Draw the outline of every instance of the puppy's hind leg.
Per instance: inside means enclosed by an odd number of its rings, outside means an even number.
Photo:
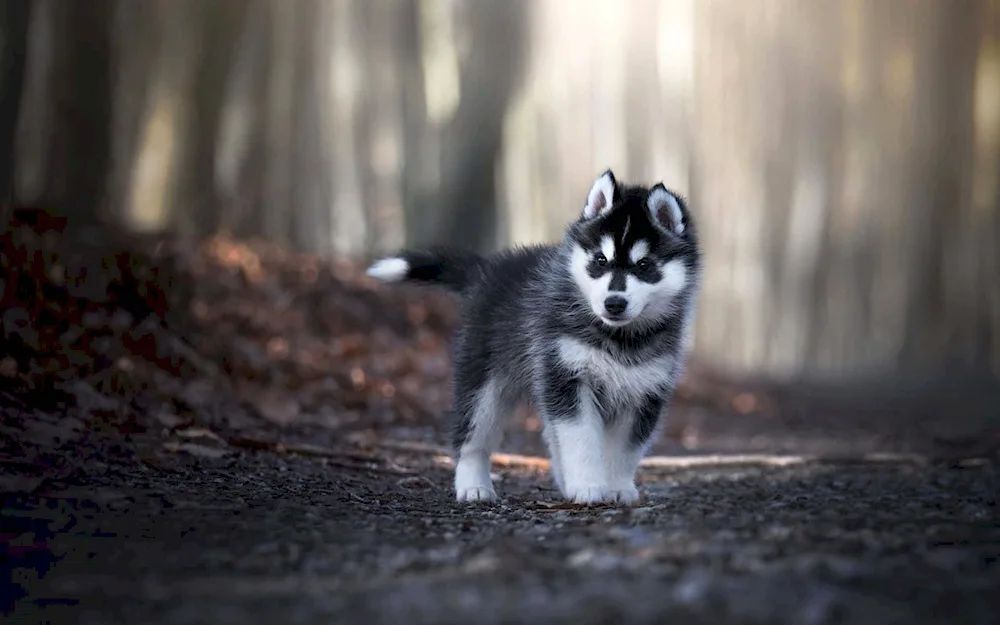
[[[556,487],[564,497],[566,495],[565,485],[564,481],[561,456],[558,439],[556,435],[555,428],[551,423],[544,423],[542,433],[543,439],[550,452],[550,472]]]
[[[505,405],[499,385],[492,379],[488,380],[471,398],[456,404],[457,419],[454,444],[458,452],[455,474],[455,492],[458,501],[494,501],[497,496],[490,477],[491,455],[502,441]]]

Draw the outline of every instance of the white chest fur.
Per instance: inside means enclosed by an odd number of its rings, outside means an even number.
[[[628,401],[663,390],[672,380],[675,362],[673,356],[664,356],[635,366],[623,365],[604,351],[591,346],[569,337],[561,337],[557,342],[559,358],[566,367],[577,373],[585,376],[600,384],[608,395],[618,401]]]

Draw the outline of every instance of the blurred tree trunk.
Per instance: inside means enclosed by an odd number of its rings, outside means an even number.
[[[157,2],[116,2],[113,39],[115,54],[113,89],[114,112],[112,132],[112,170],[109,175],[107,194],[111,212],[121,222],[129,218],[127,210],[135,181],[137,154],[142,144],[144,124],[151,97],[156,94],[152,88],[158,81],[158,59],[165,44],[162,32],[161,8]]]
[[[226,108],[225,130],[221,139],[222,160],[220,176],[222,188],[220,200],[224,214],[219,227],[235,232],[239,236],[258,236],[264,232],[266,207],[264,202],[268,106],[267,91],[271,81],[272,66],[271,59],[274,35],[274,28],[269,12],[270,0],[249,0],[242,34],[234,61],[234,83]]]
[[[900,367],[912,362],[972,358],[980,361],[977,310],[981,287],[973,277],[976,273],[976,251],[963,236],[971,231],[971,177],[975,142],[973,121],[977,62],[980,50],[981,24],[986,15],[987,0],[960,0],[943,3],[925,0],[917,12],[914,95],[917,106],[914,123],[921,130],[913,155],[913,182],[908,210],[910,216],[912,249],[920,252],[911,256],[905,335],[906,340],[899,356]]]
[[[299,11],[274,2],[267,2],[266,6],[271,24],[271,41],[268,73],[269,82],[262,97],[266,103],[266,118],[262,130],[264,134],[264,148],[261,154],[263,161],[263,186],[261,200],[262,234],[275,242],[288,244],[292,242],[290,215],[295,208],[292,202],[292,127],[295,102],[295,47],[302,28],[298,23]]]
[[[153,231],[169,228],[184,235],[197,237],[214,233],[220,226],[221,220],[218,160],[223,107],[227,96],[239,38],[245,26],[247,3],[235,0],[161,0],[143,7],[129,7],[138,27],[147,27],[157,44],[152,46],[125,33],[121,35],[123,55],[132,54],[140,59],[124,58],[126,80],[140,95],[129,94],[139,102],[128,111],[141,110],[129,125],[123,119],[119,126],[118,154],[128,167],[118,178],[125,217],[132,228]],[[148,79],[135,70],[143,68],[151,75]]]
[[[361,174],[367,230],[360,252],[388,251],[402,246],[405,221],[402,208],[402,178],[404,145],[405,85],[401,69],[415,41],[416,17],[413,0],[365,0],[365,47],[363,71],[367,78],[356,122],[361,145],[366,146],[358,155],[364,158]]]
[[[990,286],[981,290],[984,308],[978,325],[984,359],[988,357],[992,374],[1000,379],[1000,281],[995,278],[1000,275],[1000,176],[1000,3],[993,2],[988,5],[987,14],[983,22],[983,38],[980,44],[979,67],[977,78],[977,110],[976,127],[979,140],[976,161],[975,199],[976,218],[973,226],[977,234],[974,245],[984,256],[977,275],[977,283]]]
[[[47,105],[52,107],[47,136],[42,196],[34,200],[74,216],[92,215],[104,210],[106,183],[110,159],[110,139],[112,114],[111,71],[112,61],[110,31],[113,17],[113,0],[89,0],[85,2],[54,2],[50,4],[52,65],[47,78]]]
[[[328,254],[332,251],[331,222],[331,175],[326,107],[331,65],[324,43],[328,39],[329,25],[323,10],[323,0],[304,0],[298,4],[297,35],[295,41],[292,122],[290,139],[292,147],[290,201],[292,222],[290,229],[295,246],[308,252]]]
[[[770,231],[784,227],[780,209],[768,203],[769,185],[776,177],[767,171],[780,168],[784,134],[789,116],[786,74],[799,74],[792,66],[800,50],[787,40],[791,17],[774,10],[775,1],[764,0],[763,4],[733,3],[722,0],[699,0],[694,6],[695,52],[693,107],[695,113],[693,135],[694,146],[691,199],[699,218],[706,257],[696,348],[715,364],[738,370],[768,363],[767,338],[768,317],[775,312],[768,298],[767,242]],[[776,49],[788,47],[794,50],[769,66]],[[809,258],[791,260],[798,265],[809,266]],[[784,331],[801,334],[787,323]],[[739,113],[734,113],[733,102],[739,102]]]
[[[191,99],[203,40],[200,19],[203,7],[195,0],[158,0],[151,3],[145,17],[155,22],[156,46],[145,50],[149,56],[149,81],[145,86],[145,95],[133,154],[128,154],[131,165],[127,178],[127,194],[122,213],[128,227],[142,231],[155,231],[171,228],[185,235],[191,235],[198,231],[198,216],[184,207],[189,193],[185,177],[194,138],[190,131],[193,121],[194,104]],[[144,43],[133,39],[124,46],[123,55],[130,53],[141,54]]]
[[[372,9],[371,3],[364,0],[349,0],[327,7],[331,30],[325,45],[325,53],[332,64],[326,136],[329,145],[331,164],[328,174],[332,176],[330,232],[333,247],[338,253],[357,255],[363,251],[371,234],[365,172],[370,171],[370,152],[367,134],[370,118],[368,107],[372,91],[370,84],[375,78],[369,73],[370,49],[385,42],[374,41],[368,18]]]
[[[186,97],[190,102],[191,109],[188,121],[180,131],[188,135],[182,143],[186,148],[179,156],[178,196],[179,208],[188,215],[199,235],[208,235],[218,231],[221,215],[216,163],[220,134],[220,122],[239,37],[245,25],[248,4],[243,0],[213,0],[201,3],[193,14],[191,27],[201,39],[195,43],[197,50],[197,66]]]
[[[15,133],[18,121],[26,64],[27,40],[31,9],[30,0],[5,0],[0,7],[0,210],[0,220],[6,225],[8,204],[13,200],[16,160],[14,152]]]
[[[618,168],[622,171],[639,171],[654,160],[653,155],[657,150],[654,144],[663,138],[650,131],[657,126],[657,118],[663,114],[655,105],[659,100],[659,84],[652,82],[649,78],[657,75],[657,48],[659,23],[653,16],[657,15],[658,0],[631,0],[627,29],[633,38],[630,61],[623,70],[625,98],[625,109],[621,117],[625,117],[626,161]],[[676,145],[679,149],[684,142],[678,141]]]
[[[425,43],[420,26],[420,5],[422,0],[403,0],[398,16],[396,38],[399,55],[399,69],[401,81],[401,113],[403,150],[401,178],[400,201],[404,209],[404,239],[409,245],[419,237],[422,230],[421,218],[416,208],[424,198],[430,195],[435,153],[432,146],[434,136],[428,118],[423,52]]]
[[[498,218],[496,177],[505,117],[511,101],[521,83],[528,43],[526,14],[527,8],[524,0],[509,0],[504,2],[466,2],[458,5],[461,38],[460,93],[458,108],[443,134],[441,178],[436,197],[418,203],[417,212],[409,215],[410,244],[452,243],[478,250],[488,250],[497,246],[496,233]]]
[[[970,364],[986,335],[974,329],[988,307],[974,278],[981,260],[970,234],[975,76],[985,0],[807,3],[765,0],[751,7],[719,0],[696,2],[695,158],[697,165],[692,195],[702,217],[708,259],[696,350],[707,360],[730,370],[780,377],[886,373],[940,366],[951,356]]]
[[[331,15],[351,2],[330,3],[319,0],[304,0],[291,5],[269,2],[254,3],[245,19],[250,30],[242,52],[252,58],[239,60],[249,66],[243,70],[251,74],[240,82],[233,106],[241,107],[252,124],[241,124],[234,132],[250,132],[243,154],[231,157],[242,161],[233,175],[240,216],[229,218],[238,233],[263,237],[298,249],[329,254],[332,249],[331,135],[327,109],[332,69],[327,47],[332,26]]]

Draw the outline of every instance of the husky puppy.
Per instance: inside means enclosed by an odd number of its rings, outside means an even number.
[[[659,183],[651,187],[620,185],[610,169],[595,180],[578,220],[568,226],[561,244],[510,249],[486,258],[455,249],[408,251],[374,262],[367,274],[382,280],[440,284],[462,295],[462,322],[453,345],[453,443],[458,456],[453,484],[458,501],[491,501],[497,498],[490,476],[490,457],[502,440],[505,418],[520,401],[532,402],[542,421],[554,482],[564,497],[576,503],[620,502],[631,505],[640,498],[634,481],[637,467],[648,447],[662,410],[669,403],[684,365],[688,333],[696,307],[702,264],[696,231],[684,200]]]

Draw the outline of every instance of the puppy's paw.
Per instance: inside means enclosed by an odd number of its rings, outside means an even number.
[[[639,502],[639,493],[635,485],[631,484],[611,485],[606,493],[608,502],[619,503],[631,506]]]
[[[637,488],[631,484],[622,484],[609,486],[581,486],[574,488],[567,488],[566,498],[578,504],[618,503],[628,505],[633,505],[639,501],[639,494]]]
[[[490,485],[488,486],[476,486],[460,487],[456,489],[456,499],[460,502],[492,502],[498,499],[495,489]]]
[[[608,501],[608,489],[601,486],[568,486],[565,493],[567,498],[577,504],[593,504],[602,503]]]

